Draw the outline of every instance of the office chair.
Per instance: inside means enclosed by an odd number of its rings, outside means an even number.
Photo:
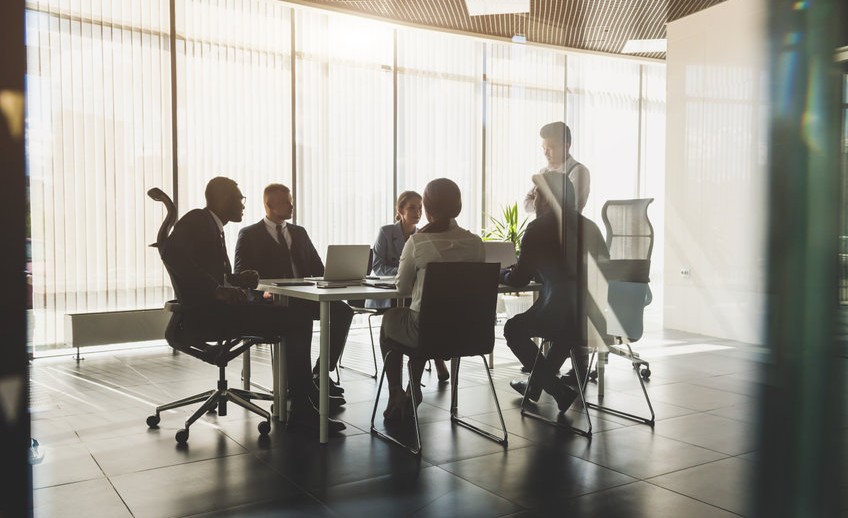
[[[362,314],[368,315],[367,319],[368,323],[374,370],[373,374],[368,373],[352,367],[346,367],[341,364],[344,353],[344,349],[341,353],[337,362],[337,382],[340,382],[340,368],[346,368],[367,375],[376,380],[379,372],[377,365],[375,345],[373,336],[372,317],[382,316],[390,307],[378,308],[369,308],[365,307],[365,300],[352,300],[346,302],[353,310],[355,315]],[[369,253],[368,269],[369,275],[372,269],[373,253],[373,247]]]
[[[252,400],[273,400],[273,395],[228,387],[226,376],[226,367],[231,360],[241,355],[255,344],[277,342],[277,337],[233,336],[217,336],[202,328],[191,328],[185,324],[183,311],[180,305],[180,289],[165,262],[177,299],[165,303],[165,309],[172,313],[165,332],[166,342],[177,351],[185,353],[217,367],[219,372],[217,388],[157,406],[154,414],[147,418],[147,425],[151,428],[158,428],[161,412],[172,409],[200,402],[204,402],[185,422],[185,427],[177,431],[175,438],[178,444],[185,444],[188,440],[190,426],[205,413],[217,410],[218,416],[225,416],[227,412],[227,402],[232,402],[265,419],[257,425],[259,433],[264,436],[270,432],[270,413],[252,402]],[[147,193],[149,197],[164,204],[166,208],[166,217],[158,231],[156,243],[149,245],[159,249],[161,258],[162,248],[177,220],[176,208],[170,197],[158,188],[152,188]]]
[[[597,368],[590,373],[590,380],[598,382],[598,403],[589,403],[589,407],[654,426],[655,414],[644,383],[651,375],[650,364],[633,351],[631,344],[639,340],[643,333],[643,309],[653,300],[649,285],[650,263],[654,238],[653,228],[646,212],[654,198],[623,200],[609,200],[603,205],[602,216],[606,230],[606,241],[610,254],[610,261],[600,266],[607,283],[607,294],[604,314],[606,325],[606,333],[614,339],[614,343],[597,349]],[[630,361],[643,392],[650,414],[650,418],[629,413],[602,405],[604,390],[604,372],[610,353]]]
[[[424,280],[419,318],[419,346],[411,348],[390,340],[385,340],[391,349],[388,354],[404,354],[411,358],[426,360],[437,359],[452,360],[451,385],[451,421],[504,445],[508,443],[508,436],[486,357],[493,350],[499,271],[499,263],[465,262],[437,262],[428,264]],[[501,423],[502,437],[494,435],[471,424],[460,416],[458,409],[458,377],[461,357],[478,356],[482,358]],[[378,431],[373,425],[385,376],[385,361],[371,418],[371,433],[403,447],[417,456],[422,451],[415,396],[415,391],[411,391],[415,432],[415,446],[411,447],[389,434]]]

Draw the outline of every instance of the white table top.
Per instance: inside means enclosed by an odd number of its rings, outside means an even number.
[[[340,288],[319,288],[315,285],[307,286],[274,286],[274,282],[282,281],[287,279],[260,279],[256,289],[274,294],[321,302],[322,301],[377,299],[395,299],[404,297],[395,289],[376,288],[369,286],[357,285]],[[523,288],[516,288],[502,284],[498,288],[499,293],[526,292],[540,291],[541,283],[532,282]]]
[[[392,299],[401,298],[400,293],[395,289],[386,289],[360,285],[340,288],[319,288],[315,285],[307,286],[276,286],[272,283],[284,280],[285,279],[260,279],[257,289],[274,294],[321,302],[322,301],[375,299]]]

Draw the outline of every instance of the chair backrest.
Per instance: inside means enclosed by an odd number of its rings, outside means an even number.
[[[606,229],[606,240],[610,255],[610,261],[602,266],[603,273],[608,282],[606,315],[606,331],[609,335],[623,337],[635,342],[643,335],[643,310],[652,300],[649,284],[650,264],[654,238],[653,228],[647,214],[647,209],[653,198],[624,200],[611,200],[605,203],[601,213]]]
[[[610,260],[650,260],[654,241],[654,231],[647,214],[647,208],[654,198],[641,198],[643,199],[610,200],[605,203],[602,209],[602,217],[606,230],[606,242],[610,255]]]
[[[166,209],[166,216],[161,225],[157,234],[156,242],[149,246],[158,248],[161,258],[164,244],[170,234],[170,232],[177,220],[177,209],[171,198],[164,192],[160,189],[154,187],[147,191],[147,195],[154,200],[162,203]],[[163,257],[163,263],[169,275],[177,300],[179,300],[180,296],[177,284]]]
[[[454,357],[481,355],[490,353],[494,345],[494,332],[500,267],[498,263],[468,262],[436,262],[428,264],[424,278],[419,319],[419,347],[433,357],[448,359]]]

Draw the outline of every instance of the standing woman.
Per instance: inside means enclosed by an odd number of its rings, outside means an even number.
[[[423,206],[429,223],[409,238],[401,254],[397,276],[397,287],[400,294],[411,295],[410,307],[391,308],[384,314],[381,329],[381,347],[385,364],[385,373],[389,386],[389,401],[383,416],[389,420],[401,418],[409,398],[408,392],[415,391],[416,400],[419,404],[421,400],[420,380],[426,360],[409,359],[410,373],[409,387],[406,391],[401,387],[403,355],[397,352],[390,354],[391,348],[386,339],[411,347],[418,347],[418,316],[427,264],[434,262],[445,262],[484,261],[485,255],[480,237],[458,226],[455,219],[461,210],[461,194],[457,184],[446,178],[439,178],[428,183],[424,191]]]
[[[397,274],[401,253],[405,244],[411,235],[415,233],[422,214],[422,196],[417,192],[409,190],[401,193],[397,199],[396,206],[395,223],[381,227],[373,247],[372,266],[372,274],[380,276],[392,276]],[[446,382],[450,376],[444,360],[435,360],[439,382]],[[374,300],[368,299],[365,304],[367,308],[388,308],[394,302],[389,300]]]

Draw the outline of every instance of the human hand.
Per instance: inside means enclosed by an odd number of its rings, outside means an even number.
[[[215,299],[230,305],[247,304],[247,293],[239,288],[220,286],[215,290]]]
[[[230,284],[239,288],[252,289],[256,288],[258,284],[259,276],[258,272],[255,270],[246,270],[237,274],[230,274],[227,279]]]

